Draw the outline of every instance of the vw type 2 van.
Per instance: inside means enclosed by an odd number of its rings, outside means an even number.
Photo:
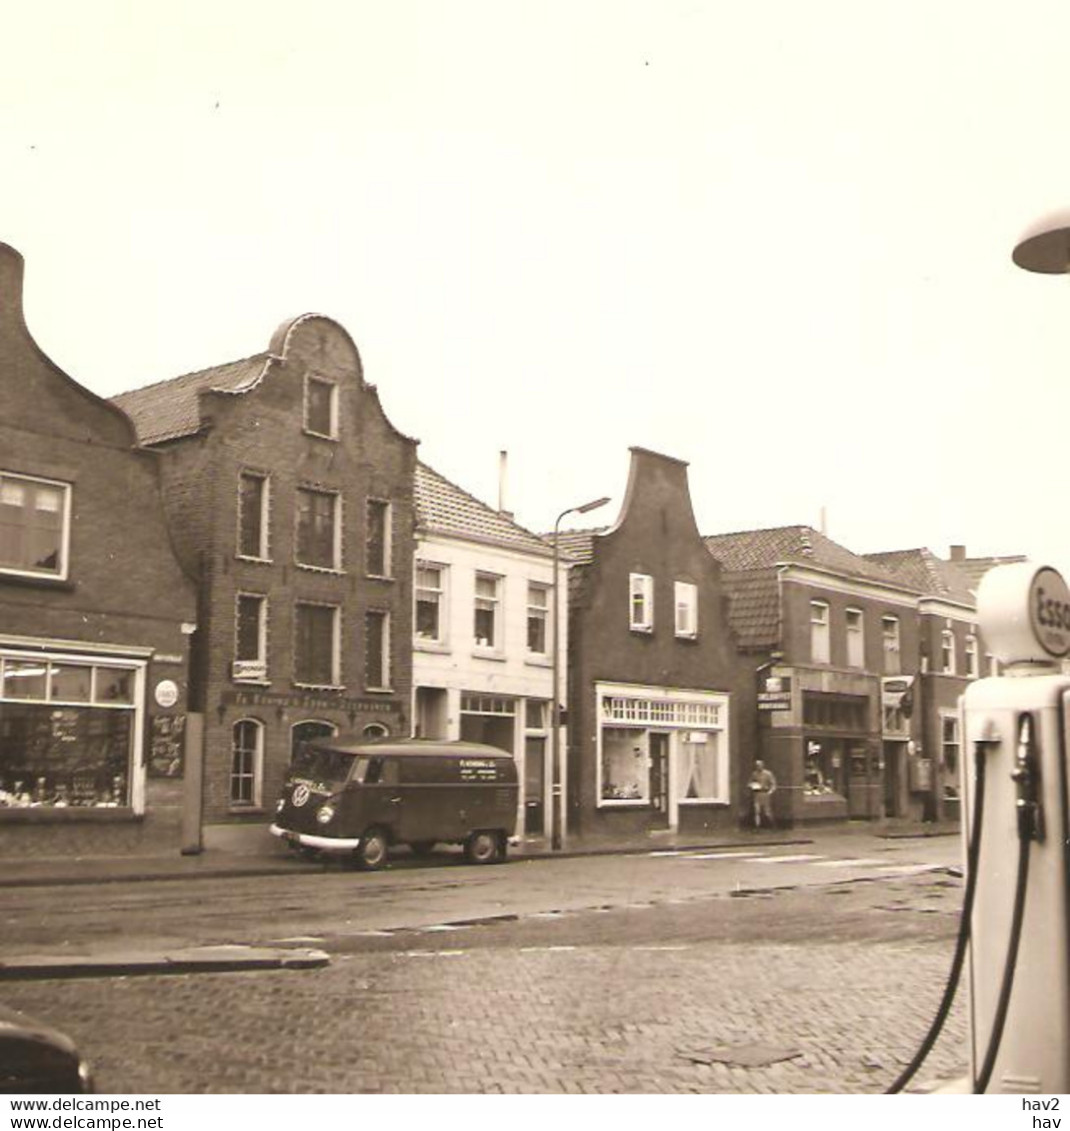
[[[348,740],[327,738],[306,743],[296,754],[278,800],[271,832],[303,852],[351,856],[359,866],[370,871],[384,866],[393,845],[408,844],[416,854],[426,854],[438,843],[460,844],[469,863],[485,864],[503,861],[517,822],[518,781],[514,758],[503,750],[482,744],[415,739]]]

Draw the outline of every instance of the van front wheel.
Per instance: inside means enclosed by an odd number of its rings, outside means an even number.
[[[386,862],[388,854],[388,844],[386,836],[381,830],[373,829],[364,834],[355,850],[356,862],[361,869],[371,871],[381,868]]]
[[[498,833],[491,831],[478,831],[471,834],[465,845],[465,856],[470,863],[479,864],[497,863],[502,857],[502,842]]]

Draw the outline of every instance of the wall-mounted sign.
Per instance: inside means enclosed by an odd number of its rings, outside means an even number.
[[[757,698],[757,706],[760,711],[790,710],[792,705],[792,698],[790,692],[759,692]]]
[[[185,724],[185,715],[154,715],[151,719],[148,765],[149,776],[155,778],[180,778],[183,774]]]
[[[250,661],[234,660],[232,664],[232,679],[236,681],[264,681],[267,676],[267,663],[262,660]]]
[[[166,709],[172,707],[179,701],[179,689],[177,684],[172,680],[167,679],[157,683],[154,690],[154,699],[159,706]]]

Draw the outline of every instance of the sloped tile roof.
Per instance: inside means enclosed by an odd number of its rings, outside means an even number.
[[[880,583],[902,586],[902,580],[889,570],[854,553],[809,526],[800,525],[707,536],[704,540],[709,550],[722,564],[725,570],[734,572],[768,568],[778,564],[791,562],[819,567],[853,577]]]
[[[551,557],[553,552],[551,544],[457,486],[425,464],[418,461],[416,466],[414,496],[418,526],[424,531],[480,541]]]
[[[729,598],[729,622],[737,636],[739,647],[746,649],[766,649],[776,647],[780,640],[780,600],[777,571],[774,567],[740,572],[722,572],[722,580]]]
[[[261,353],[237,361],[191,373],[120,394],[110,399],[133,420],[140,444],[148,445],[195,434],[200,428],[199,393],[211,389],[238,394],[256,386],[273,357],[268,353]]]
[[[603,526],[590,529],[558,531],[558,541],[561,554],[567,557],[576,564],[589,564],[594,558],[594,540],[597,535],[605,531],[608,527]],[[554,542],[554,535],[552,531],[541,536],[552,546]]]
[[[961,574],[949,562],[939,558],[926,548],[873,553],[865,555],[867,559],[891,571],[900,577],[905,585],[918,589],[926,595],[944,597],[963,604],[974,605],[974,597]]]

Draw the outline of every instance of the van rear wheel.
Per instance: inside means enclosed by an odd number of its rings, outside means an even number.
[[[497,862],[503,857],[501,836],[495,831],[481,830],[471,834],[465,845],[465,856],[470,863],[481,864],[488,864]]]
[[[388,843],[386,835],[380,829],[373,829],[365,833],[355,850],[356,862],[361,869],[371,871],[381,868],[386,862],[388,855]]]

